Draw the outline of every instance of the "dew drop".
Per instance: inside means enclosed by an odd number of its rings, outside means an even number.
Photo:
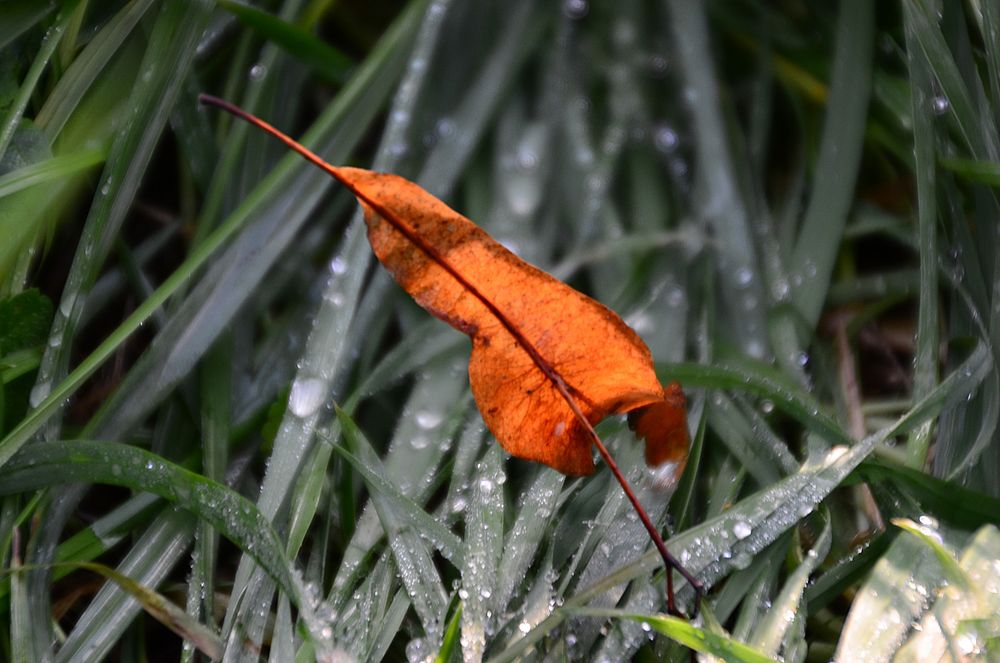
[[[752,527],[747,523],[743,521],[739,521],[733,525],[733,533],[736,538],[741,540],[747,538],[752,532]]]
[[[334,274],[340,275],[346,273],[347,269],[347,263],[342,257],[338,256],[331,261],[330,266],[330,271]]]
[[[318,378],[299,378],[293,384],[289,398],[289,407],[293,414],[299,417],[306,417],[315,413],[325,399],[326,385],[324,381]]]
[[[443,137],[447,137],[453,135],[456,129],[456,124],[451,118],[445,117],[441,117],[437,122],[435,126],[435,130],[438,136]]]
[[[653,135],[653,143],[659,151],[664,152],[668,154],[677,149],[677,145],[680,141],[675,131],[669,127],[659,127]]]
[[[37,408],[45,399],[49,395],[50,389],[50,382],[43,382],[35,385],[32,389],[29,396],[29,403],[32,408]]]
[[[589,5],[587,0],[565,0],[563,7],[565,15],[569,18],[575,20],[579,20],[586,16],[589,10]]]
[[[752,561],[752,557],[748,551],[741,551],[732,558],[732,563],[735,568],[741,570],[748,568]]]
[[[443,419],[443,415],[441,413],[428,410],[421,410],[416,413],[415,420],[419,427],[426,430],[430,430],[439,426]]]
[[[65,317],[69,317],[72,312],[74,304],[75,304],[77,297],[75,293],[71,294],[64,294],[60,304],[60,313]]]

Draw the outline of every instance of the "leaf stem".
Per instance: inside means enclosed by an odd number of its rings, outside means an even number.
[[[704,591],[702,584],[669,551],[661,535],[606,447],[589,422],[587,428],[596,447],[622,488],[647,531],[662,559],[666,568],[668,613],[680,617],[686,616],[677,609],[673,585],[672,570],[676,569],[685,579],[694,590],[695,594],[692,610],[692,619],[696,617]]]

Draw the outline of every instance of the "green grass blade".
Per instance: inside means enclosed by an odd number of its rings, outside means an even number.
[[[59,13],[54,24],[47,30],[37,54],[22,84],[18,95],[13,104],[9,109],[0,127],[0,160],[2,160],[19,125],[29,101],[42,74],[59,44],[73,13],[74,1],[66,5]]]
[[[995,656],[998,632],[996,616],[1000,607],[1000,602],[997,598],[1000,587],[1000,577],[996,572],[996,561],[1000,553],[1000,534],[994,525],[983,527],[973,535],[957,558],[941,535],[926,525],[911,522],[896,521],[906,531],[917,536],[923,544],[932,549],[938,562],[944,590],[936,596],[932,611],[926,614],[905,645],[899,650],[896,660],[917,662],[923,656],[940,659],[949,655],[988,660]]]
[[[166,597],[153,589],[106,565],[90,562],[74,562],[59,565],[73,569],[85,569],[98,574],[113,582],[138,601],[144,610],[162,624],[195,646],[208,657],[215,659],[221,658],[223,649],[221,639],[211,630],[192,618]]]
[[[426,637],[435,640],[443,637],[443,622],[447,605],[446,594],[426,543],[417,531],[408,526],[406,520],[387,500],[373,499],[373,505],[387,537],[399,570],[401,580],[406,587],[411,601],[423,625]],[[356,448],[360,443],[361,432],[341,414],[341,421],[350,444]]]
[[[997,129],[992,118],[982,117],[975,102],[973,93],[968,86],[973,81],[964,77],[933,11],[921,0],[907,0],[903,5],[904,14],[923,57],[928,64],[943,94],[939,103],[943,104],[953,118],[963,142],[975,159],[986,161],[995,161],[999,158]]]
[[[923,613],[927,601],[937,585],[937,569],[931,551],[911,537],[900,536],[894,541],[889,550],[879,561],[854,602],[837,649],[837,660],[851,660],[860,656],[866,659],[888,660],[902,642],[912,623]]]
[[[29,187],[34,186],[84,171],[104,161],[106,157],[106,151],[102,149],[94,149],[71,154],[50,158],[0,176],[0,197],[9,195]]]
[[[462,609],[461,633],[463,660],[468,661],[481,661],[485,650],[487,633],[496,629],[494,619],[498,615],[497,602],[498,570],[503,542],[504,500],[503,484],[506,479],[502,466],[502,451],[496,445],[489,448],[473,477],[472,497],[466,519],[466,532],[462,571],[462,587],[459,593]]]
[[[663,380],[677,380],[686,385],[713,388],[742,390],[763,397],[816,433],[834,444],[848,444],[850,439],[838,423],[823,412],[819,404],[809,395],[793,383],[782,373],[763,363],[745,360],[726,364],[707,365],[695,364],[670,364],[657,367]]]
[[[719,243],[716,267],[724,301],[732,323],[731,341],[751,357],[760,358],[766,354],[766,331],[761,304],[764,292],[746,203],[743,199],[734,166],[734,157],[728,142],[716,75],[713,67],[704,5],[674,0],[668,3],[687,92],[689,96],[699,162],[700,183],[705,187],[702,215]]]
[[[441,647],[437,655],[434,659],[434,663],[450,663],[454,654],[458,649],[460,628],[462,613],[462,608],[460,604],[449,621]]]
[[[256,8],[229,0],[220,0],[219,5],[269,41],[279,46],[329,82],[342,83],[347,79],[352,63],[351,59],[342,52],[297,26]]]
[[[945,158],[940,161],[941,166],[972,182],[979,182],[994,187],[1000,187],[1000,163],[958,158]]]
[[[852,201],[860,163],[870,91],[875,17],[874,6],[865,0],[850,0],[841,4],[837,27],[837,43],[834,55],[831,86],[819,156],[813,180],[814,188],[789,265],[793,280],[793,300],[804,318],[813,326],[818,321],[829,286],[838,249]]]
[[[350,417],[343,410],[338,410],[338,418],[346,435],[351,441],[350,446],[356,450],[356,454],[339,445],[331,445],[332,449],[348,462],[363,478],[373,499],[384,500],[397,515],[405,519],[412,528],[419,531],[440,551],[443,556],[457,566],[461,566],[463,558],[461,540],[407,496],[399,491],[395,484],[385,476],[385,470],[371,446]]]
[[[913,11],[904,12],[906,19],[906,37],[911,88],[911,111],[913,119],[914,147],[914,165],[917,185],[918,237],[920,256],[920,277],[918,327],[916,337],[917,347],[914,362],[914,399],[922,398],[932,390],[938,379],[937,357],[939,348],[937,241],[937,196],[935,162],[936,137],[931,114],[927,108],[933,96],[932,77],[927,64],[918,52],[916,32],[912,24]],[[907,443],[908,462],[913,467],[919,469],[925,466],[931,441],[931,422],[927,422],[912,433]]]
[[[139,0],[130,3],[118,12],[87,45],[75,59],[45,100],[35,119],[36,123],[42,128],[51,143],[55,143],[73,112],[112,58],[119,50],[139,21],[151,7],[155,5],[155,0]]]
[[[810,576],[828,555],[832,541],[832,526],[828,512],[824,516],[824,526],[814,546],[786,581],[784,586],[772,605],[754,631],[749,641],[759,650],[769,655],[777,655],[783,647],[785,657],[795,656],[790,646],[791,630],[795,621],[799,621],[799,627],[804,630],[804,610],[803,594]],[[800,637],[794,641],[794,646],[800,647],[806,643]]]
[[[30,611],[27,596],[27,578],[22,575],[22,566],[19,559],[21,551],[14,550],[15,558],[11,560],[9,584],[10,588],[10,652],[12,661],[28,661],[37,657],[38,653],[33,644],[32,632],[28,625],[30,618]],[[15,537],[15,543],[19,543],[19,537]]]
[[[69,663],[85,656],[92,656],[98,659],[108,655],[126,629],[141,611],[141,606],[116,583],[106,583],[90,602],[59,650],[55,660],[59,663]],[[194,534],[195,520],[185,510],[169,509],[154,521],[134,543],[116,570],[120,573],[147,587],[158,587],[181,560],[189,547]]]
[[[566,610],[571,614],[582,616],[626,619],[649,625],[653,629],[698,652],[719,657],[726,661],[749,663],[775,663],[776,660],[750,646],[695,626],[686,620],[669,616],[636,614],[612,609],[590,608],[575,608]]]
[[[527,576],[531,562],[543,539],[555,526],[558,515],[557,502],[566,479],[564,475],[548,468],[540,468],[537,477],[523,491],[517,508],[514,522],[506,536],[497,573],[496,607],[501,612],[507,609],[517,587],[523,584],[523,579]]]
[[[147,451],[123,444],[95,441],[74,440],[38,443],[26,448],[0,471],[0,494],[15,494],[70,483],[90,482],[126,486],[136,490],[155,493],[192,511],[250,554],[293,596],[297,594],[291,579],[291,569],[280,540],[266,519],[252,503],[223,485],[183,468]]]
[[[170,2],[162,7],[151,36],[150,50],[140,67],[141,75],[128,104],[130,122],[113,142],[100,183],[100,192],[90,210],[77,253],[65,284],[60,305],[51,330],[49,344],[37,377],[32,406],[39,406],[67,372],[70,351],[86,297],[133,202],[159,136],[168,119],[169,111],[180,89],[180,85],[192,62],[196,43],[210,11],[209,3]],[[52,422],[50,436],[58,431],[58,422]]]
[[[922,507],[942,521],[952,526],[967,529],[977,528],[989,523],[1000,525],[1000,499],[981,492],[969,489],[885,459],[873,458],[861,464],[856,472],[870,484],[889,480],[913,496]]]
[[[38,2],[38,0],[15,0],[4,4],[2,18],[0,22],[0,49],[4,49],[21,35],[35,25],[56,8],[56,2]]]

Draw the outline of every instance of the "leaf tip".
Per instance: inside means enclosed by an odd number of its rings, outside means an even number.
[[[668,489],[673,487],[685,467],[688,453],[689,443],[686,419],[686,400],[678,382],[672,382],[667,387],[662,400],[632,410],[628,415],[629,427],[646,442],[645,456],[647,464],[652,471],[654,485],[662,489]]]

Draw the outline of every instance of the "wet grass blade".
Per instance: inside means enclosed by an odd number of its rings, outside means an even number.
[[[327,81],[335,83],[342,83],[347,79],[353,63],[347,55],[299,27],[251,6],[227,0],[220,0],[219,5],[262,36],[285,50]]]
[[[837,252],[853,198],[864,138],[872,72],[872,52],[874,44],[875,11],[872,4],[863,0],[851,0],[841,4],[837,27],[837,43],[833,61],[831,88],[826,111],[822,142],[813,180],[814,188],[789,265],[793,280],[802,284],[793,289],[792,298],[804,318],[813,326],[818,320],[827,294]]]
[[[719,657],[727,661],[742,661],[746,663],[773,663],[777,660],[752,647],[729,638],[695,626],[685,620],[669,616],[636,614],[618,610],[594,608],[574,608],[566,610],[569,614],[581,616],[626,619],[644,624],[686,646],[695,651]]]
[[[37,490],[58,485],[86,482],[126,486],[140,491],[155,493],[193,512],[254,557],[292,597],[299,596],[291,578],[291,567],[280,540],[268,522],[253,504],[230,489],[147,451],[123,444],[95,441],[74,440],[69,442],[58,441],[32,444],[0,471],[0,494],[12,494]]]

